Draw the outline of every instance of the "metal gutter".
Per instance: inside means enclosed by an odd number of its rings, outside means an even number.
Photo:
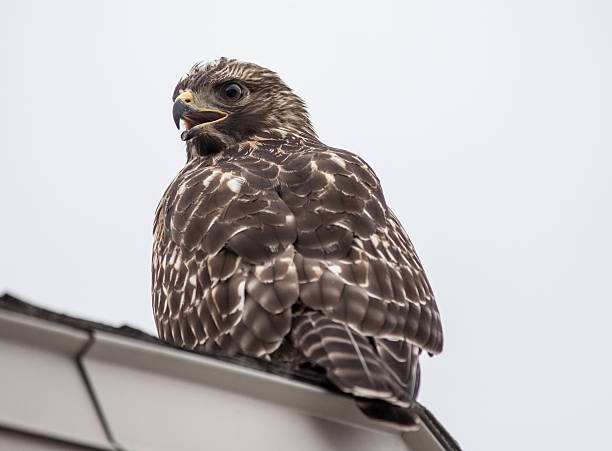
[[[404,433],[390,425],[371,420],[363,415],[350,397],[330,390],[324,380],[253,359],[223,359],[177,349],[160,343],[154,338],[130,328],[115,328],[39,309],[20,301],[8,303],[0,297],[0,356],[4,367],[0,374],[0,448],[9,434],[49,439],[49,443],[65,443],[80,449],[151,451],[207,449],[273,449],[289,447],[294,451],[320,449],[361,451],[373,449],[427,451],[459,450],[458,446],[426,408],[416,407],[422,425],[418,430]]]
[[[54,440],[101,450],[113,450],[107,439],[76,363],[76,357],[90,339],[86,331],[73,330],[64,326],[6,311],[0,311],[0,359],[2,366],[0,373],[0,427]]]

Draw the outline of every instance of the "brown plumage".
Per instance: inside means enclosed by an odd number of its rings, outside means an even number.
[[[180,116],[191,127],[182,135],[187,141],[187,163],[167,189],[158,207],[155,218],[153,260],[153,309],[160,338],[187,348],[228,353],[239,353],[301,365],[307,363],[324,368],[329,379],[340,389],[354,395],[365,412],[380,419],[405,424],[412,422],[407,409],[416,396],[420,377],[418,359],[422,349],[432,354],[442,351],[442,332],[435,300],[416,253],[405,231],[386,203],[377,177],[364,161],[348,151],[328,147],[316,138],[304,104],[273,72],[255,65],[223,58],[207,65],[195,66],[175,89],[175,120]],[[221,121],[197,127],[194,118],[207,116]]]

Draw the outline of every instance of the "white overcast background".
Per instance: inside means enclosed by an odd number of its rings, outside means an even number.
[[[602,449],[609,444],[611,392],[612,250],[612,4],[607,1],[482,1],[345,2],[187,2],[2,2],[0,9],[0,136],[1,154],[0,289],[47,308],[117,325],[126,323],[154,334],[150,297],[150,260],[153,214],[159,198],[185,160],[184,146],[171,119],[171,95],[175,85],[195,61],[234,57],[272,68],[307,102],[316,129],[324,143],[356,152],[371,164],[381,180],[387,199],[413,240],[437,296],[445,333],[445,352],[431,359],[424,355],[421,399],[467,450]]]

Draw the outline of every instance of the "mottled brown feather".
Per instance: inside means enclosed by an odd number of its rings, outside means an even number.
[[[282,83],[275,74],[257,66],[223,60],[216,66],[197,67],[176,89],[195,89],[202,83],[220,83],[229,77],[244,77],[254,96],[279,104],[266,115],[263,104],[256,104],[250,117],[246,107],[237,117],[220,123],[235,127],[234,138],[204,137],[199,144],[188,144],[189,161],[169,186],[159,204],[155,217],[152,285],[154,314],[160,337],[187,348],[229,353],[242,353],[267,358],[280,358],[280,349],[293,348],[307,360],[326,369],[328,377],[341,389],[358,396],[407,407],[418,393],[420,374],[418,359],[422,350],[435,354],[442,350],[442,331],[435,299],[418,257],[404,229],[386,203],[377,176],[361,158],[347,151],[328,147],[315,138],[301,100],[285,87],[271,94],[257,88]],[[257,120],[269,119],[269,129],[256,130]],[[380,404],[363,404],[364,411],[380,412]],[[202,150],[201,145],[218,146],[222,141],[223,147]]]

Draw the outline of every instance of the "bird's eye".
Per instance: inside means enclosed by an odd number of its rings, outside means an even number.
[[[224,100],[234,102],[240,100],[244,94],[244,90],[238,83],[232,82],[226,84],[222,86],[221,91],[221,95]]]

